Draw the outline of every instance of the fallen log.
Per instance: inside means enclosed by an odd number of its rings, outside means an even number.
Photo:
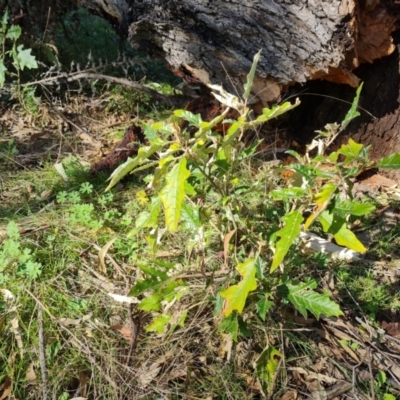
[[[212,2],[203,0],[143,0],[139,2],[130,0],[116,0],[109,2],[98,0],[80,0],[80,4],[109,19],[121,33],[126,34],[130,43],[135,47],[162,58],[170,69],[187,81],[211,82],[223,85],[228,91],[241,90],[251,66],[253,55],[262,48],[262,54],[252,93],[264,104],[279,100],[281,93],[294,83],[303,83],[310,80],[321,79],[357,86],[360,80],[353,71],[361,64],[391,54],[395,49],[390,34],[396,29],[400,16],[400,4],[394,0],[296,0],[276,2],[268,0],[238,1],[216,0]]]

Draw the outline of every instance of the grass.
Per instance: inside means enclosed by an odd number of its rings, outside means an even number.
[[[343,326],[332,326],[301,315],[285,300],[269,297],[273,305],[263,321],[249,306],[242,315],[224,321],[225,330],[221,328],[221,287],[236,284],[237,276],[231,272],[233,261],[244,260],[252,250],[266,246],[267,238],[281,227],[274,221],[288,211],[267,199],[266,191],[249,191],[254,181],[266,182],[265,186],[279,185],[279,178],[273,177],[267,167],[258,168],[249,157],[244,160],[236,178],[241,220],[237,222],[241,235],[228,249],[235,256],[228,260],[230,268],[226,271],[224,257],[224,228],[233,222],[223,212],[223,201],[198,184],[198,205],[203,205],[204,220],[211,216],[203,231],[204,253],[198,249],[200,241],[192,237],[193,228],[189,223],[175,235],[155,229],[127,236],[150,199],[146,195],[147,173],[133,175],[113,191],[105,193],[107,174],[89,175],[85,150],[61,146],[57,161],[62,161],[68,180],[64,181],[54,168],[55,159],[51,157],[37,165],[22,165],[17,159],[21,145],[4,130],[0,150],[3,162],[0,167],[0,329],[3,339],[0,343],[0,397],[10,392],[14,398],[64,400],[80,397],[91,399],[213,399],[278,398],[291,391],[301,395],[315,391],[311,385],[317,373],[325,389],[332,386],[327,377],[352,382],[352,373],[367,369],[364,364],[356,367],[356,344],[368,341],[355,321],[357,316],[377,328],[382,317],[388,318],[388,310],[397,315],[400,299],[396,284],[385,278],[372,264],[349,264],[330,261],[324,254],[305,254],[297,241],[286,258],[287,272],[302,280],[318,279],[320,292],[331,294],[344,311]],[[104,85],[97,94],[99,99],[106,99],[106,106],[92,116],[107,125],[107,120],[115,115],[134,115],[149,120],[161,120],[169,111],[142,94],[114,85]],[[170,311],[172,318],[166,330],[148,329],[161,312],[146,313],[127,301],[130,288],[149,275],[154,277],[153,285],[136,298],[150,297],[164,274],[181,274],[182,299],[165,298],[161,307]],[[72,38],[82,48],[93,44],[93,33],[97,32],[93,57],[101,57],[101,47],[111,50],[107,54],[117,57],[117,39],[103,22],[79,10],[80,23],[91,31]],[[367,254],[374,260],[384,260],[388,255],[397,260],[398,227],[388,232],[383,232]],[[160,82],[151,84],[167,95],[174,90],[175,81],[157,62],[151,61],[145,66],[147,78]],[[377,399],[394,390],[389,382],[378,381],[380,370],[375,367],[365,386],[355,385],[358,396],[367,398],[375,389]],[[71,106],[77,114],[83,114],[84,104],[79,96],[68,95]],[[76,46],[63,46],[58,45],[66,59],[78,57]],[[257,266],[259,275],[268,270],[268,257],[263,254],[264,261]],[[280,350],[264,362],[261,357],[272,349]],[[268,375],[268,369],[275,361],[278,373]],[[62,140],[77,141],[77,136],[63,134]],[[227,333],[237,323],[237,339]],[[121,136],[123,129],[116,127],[109,135]],[[137,69],[135,78],[143,79],[143,70]],[[158,239],[162,242],[153,252],[152,243]],[[75,26],[67,15],[66,28]],[[370,221],[362,219],[361,224],[368,229]],[[264,382],[257,372],[264,367]],[[262,297],[265,287],[255,294]],[[245,230],[249,222],[253,229]]]
[[[181,306],[191,309],[184,328],[179,328],[160,339],[155,335],[142,332],[134,356],[126,367],[129,343],[113,326],[124,326],[129,331],[132,318],[127,305],[113,301],[107,293],[126,294],[138,275],[137,263],[150,259],[144,237],[138,236],[133,241],[124,238],[142,207],[134,194],[144,187],[139,180],[119,192],[104,194],[105,181],[87,176],[77,161],[64,165],[70,179],[67,186],[49,163],[41,170],[2,172],[3,188],[16,195],[6,205],[4,201],[0,210],[2,231],[12,219],[22,232],[11,239],[2,235],[2,253],[8,259],[2,286],[12,293],[12,300],[1,302],[2,330],[7,340],[2,341],[0,349],[3,383],[6,378],[11,380],[13,394],[18,398],[41,398],[42,374],[39,363],[41,347],[45,348],[48,397],[58,399],[69,399],[84,389],[84,397],[118,399],[133,393],[134,398],[153,398],[160,395],[170,398],[205,398],[209,396],[220,399],[253,398],[261,390],[253,371],[254,355],[270,343],[285,349],[285,364],[313,368],[305,359],[316,360],[320,351],[316,345],[319,339],[302,334],[302,327],[291,321],[292,310],[282,318],[281,311],[271,315],[266,323],[251,327],[253,333],[250,339],[240,334],[238,344],[233,343],[217,332],[210,301],[215,296],[216,284],[200,279],[190,283],[192,293]],[[344,310],[358,308],[351,314],[367,316],[372,322],[380,312],[399,303],[399,295],[388,284],[380,283],[368,268],[341,265],[333,266],[322,256],[304,257],[295,252],[288,261],[303,274],[323,275],[329,269],[336,275],[338,298]],[[117,240],[109,251],[112,259],[106,260],[102,268],[98,263],[100,249],[116,235]],[[29,198],[26,189],[28,185],[35,188],[35,193],[49,192],[51,202]],[[182,249],[182,239],[172,237],[165,241],[165,250]],[[293,378],[275,382],[275,392],[283,394]],[[28,390],[27,373],[32,367],[35,372],[33,389]],[[38,332],[40,324],[44,327],[46,338],[41,345]],[[185,265],[188,260],[179,256],[168,261]],[[40,274],[36,276],[35,267],[26,268],[27,263],[40,264]],[[151,321],[141,315],[141,323],[145,326]],[[142,374],[149,373],[150,388]],[[17,330],[11,323],[16,319],[20,322]],[[385,251],[396,250],[385,242]],[[380,241],[375,249],[379,255]]]
[[[285,356],[287,365],[305,365],[304,357],[310,360],[318,359],[317,339],[302,334],[302,328],[290,321],[293,310],[289,308],[282,320],[281,310],[271,315],[266,325],[252,326],[252,338],[245,338],[243,330],[238,344],[224,341],[227,337],[217,332],[210,299],[215,297],[216,282],[200,280],[190,283],[192,293],[182,306],[192,309],[184,328],[171,332],[160,341],[155,334],[141,334],[139,348],[130,362],[131,369],[125,365],[130,343],[110,326],[123,326],[129,329],[133,317],[125,304],[113,301],[107,293],[126,294],[138,275],[137,264],[151,259],[145,237],[138,235],[133,241],[125,237],[137,215],[143,208],[135,194],[144,188],[141,179],[135,179],[121,191],[104,194],[105,176],[92,178],[76,159],[67,158],[64,164],[69,180],[67,185],[48,162],[42,169],[11,171],[4,167],[2,175],[3,192],[12,193],[1,205],[2,252],[8,266],[3,273],[2,286],[12,293],[12,300],[2,302],[2,329],[8,340],[2,341],[0,351],[3,375],[2,379],[11,379],[14,396],[22,398],[40,398],[41,372],[39,362],[41,345],[45,347],[47,381],[50,398],[67,399],[84,390],[87,397],[122,398],[133,391],[138,398],[152,398],[155,394],[171,398],[204,398],[209,395],[219,399],[252,398],[260,389],[250,363],[251,357],[270,343],[286,349]],[[338,298],[343,309],[357,315],[363,315],[373,321],[380,312],[399,304],[399,295],[389,284],[379,282],[371,269],[360,266],[332,265],[323,255],[301,256],[295,248],[288,261],[299,275],[315,275],[322,279],[329,269],[336,275]],[[181,249],[183,256],[164,259],[182,265],[193,264],[182,245],[186,235],[165,239],[164,250]],[[374,251],[378,258],[384,245],[385,254],[396,252],[396,241],[388,242],[383,236],[375,246]],[[114,237],[118,238],[108,252],[112,257],[101,267],[98,262],[100,251]],[[145,379],[140,374],[144,371],[156,371],[150,392]],[[31,367],[35,371],[34,390],[27,390],[27,372]],[[46,330],[45,344],[41,344],[38,335],[40,323]],[[216,254],[218,239],[210,237],[209,251]],[[275,382],[277,394],[288,385],[288,380]],[[263,200],[252,197],[248,199],[256,207]],[[11,233],[13,220],[22,233]],[[220,262],[215,258],[209,262],[218,270]],[[144,326],[151,321],[141,316]],[[12,324],[16,318],[19,323],[17,330]],[[46,198],[40,199],[40,193],[49,193]],[[388,235],[394,240],[395,231]],[[8,238],[4,233],[8,224]]]

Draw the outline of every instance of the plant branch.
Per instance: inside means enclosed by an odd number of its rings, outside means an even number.
[[[39,353],[39,357],[41,373],[42,383],[42,399],[47,400],[47,395],[48,391],[47,386],[47,373],[45,353],[44,336],[43,326],[42,307],[41,303],[38,303],[38,325]]]
[[[99,80],[99,79],[129,87],[147,93],[155,99],[171,106],[181,104],[191,99],[183,95],[166,96],[147,86],[124,78],[119,78],[107,75],[99,74],[88,72],[77,72],[73,73],[63,73],[59,75],[32,82],[25,84],[26,86],[39,85],[52,85],[64,79],[68,82],[70,82],[82,79],[95,80]]]

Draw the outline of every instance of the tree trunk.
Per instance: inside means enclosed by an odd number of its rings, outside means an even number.
[[[372,64],[366,64],[357,69],[356,73],[364,83],[359,104],[359,111],[361,115],[352,122],[335,144],[336,147],[348,141],[349,137],[365,145],[371,145],[370,156],[375,160],[394,152],[400,152],[400,63],[400,30],[394,34],[395,50],[390,56],[377,60]],[[298,142],[308,143],[314,135],[315,130],[320,129],[327,123],[342,121],[355,95],[355,91],[347,86],[320,81],[308,83],[305,87],[294,87],[294,95],[300,97],[301,105],[290,114],[283,123],[285,129],[289,131],[289,136],[294,137]],[[400,171],[385,174],[400,181]]]
[[[392,53],[394,49],[391,34],[400,18],[400,4],[395,0],[290,0],[282,1],[260,0],[140,0],[116,0],[105,2],[101,0],[80,0],[81,4],[104,16],[108,16],[113,22],[117,20],[119,30],[128,34],[128,39],[133,46],[158,56],[178,75],[189,81],[198,80],[205,82],[221,83],[229,90],[241,91],[255,53],[262,48],[262,54],[253,91],[264,104],[278,100],[282,91],[294,83],[302,83],[310,80],[323,78],[334,82],[345,83],[355,87],[360,81],[352,71],[361,64]]]
[[[185,80],[218,83],[234,93],[241,92],[255,52],[262,49],[253,92],[264,105],[276,101],[289,89],[301,98],[302,104],[283,120],[283,128],[302,143],[309,142],[315,130],[320,129],[327,123],[341,121],[354,97],[354,87],[364,80],[360,105],[363,109],[360,117],[353,122],[339,140],[345,141],[349,136],[367,145],[372,144],[372,157],[377,158],[400,149],[398,128],[400,120],[399,63],[399,50],[393,42],[392,34],[400,25],[400,2],[396,0],[207,0],[116,0],[105,2],[101,0],[80,0],[81,4],[102,15],[118,21],[118,29],[127,36],[133,46],[162,58],[171,69]],[[400,33],[394,42],[400,44]]]

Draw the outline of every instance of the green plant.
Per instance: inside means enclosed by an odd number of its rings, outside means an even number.
[[[385,372],[381,370],[377,372],[377,376],[375,382],[375,388],[376,394],[379,394],[381,399],[386,400],[395,400],[396,397],[392,394],[386,392],[387,384],[387,377]]]
[[[15,144],[15,141],[12,137],[10,140],[5,143],[0,145],[0,159],[4,159],[5,161],[6,162],[13,159],[16,154],[18,154],[18,152],[17,148]]]
[[[1,20],[0,43],[1,43],[0,52],[0,88],[4,86],[6,75],[7,73],[17,78],[18,93],[20,92],[21,78],[21,72],[24,68],[33,69],[39,68],[35,58],[31,53],[32,49],[24,49],[23,45],[17,45],[17,42],[21,35],[21,27],[17,25],[8,26],[8,21],[9,17],[7,9]],[[11,58],[15,72],[10,71],[6,61],[7,57]],[[11,40],[12,44],[11,49],[6,50],[7,39]]]
[[[202,121],[201,117],[184,110],[176,110],[170,120],[144,126],[148,145],[141,147],[136,157],[125,162],[111,175],[108,190],[127,174],[153,169],[144,179],[148,184],[147,194],[150,201],[137,218],[129,237],[144,234],[153,255],[167,233],[185,238],[187,252],[194,250],[204,273],[206,254],[214,247],[216,251],[222,247],[226,265],[234,261],[236,273],[231,285],[223,284],[215,299],[215,313],[222,316],[221,329],[230,332],[235,339],[248,330],[241,316],[245,310],[264,320],[278,297],[282,305],[290,303],[306,318],[309,311],[316,316],[340,316],[342,312],[337,304],[329,298],[329,293],[321,294],[316,290],[319,282],[314,279],[300,280],[290,262],[299,246],[299,237],[317,223],[325,234],[334,238],[337,244],[361,253],[367,250],[348,227],[349,220],[354,217],[359,218],[372,212],[375,206],[356,201],[351,192],[353,178],[368,167],[400,168],[400,155],[394,154],[377,162],[369,161],[367,148],[351,140],[335,152],[325,156],[326,149],[340,132],[358,115],[357,106],[362,84],[358,89],[353,103],[342,124],[328,124],[309,147],[304,157],[293,151],[288,151],[298,162],[286,167],[266,163],[263,170],[255,176],[245,173],[244,165],[249,165],[258,143],[246,149],[242,140],[245,133],[290,110],[299,104],[298,100],[293,104],[288,102],[264,109],[259,117],[253,118],[248,103],[259,54],[257,54],[241,99],[226,92],[220,86],[211,86],[217,99],[226,106],[226,110],[210,122]],[[168,310],[173,303],[190,293],[188,284],[178,278],[173,279],[175,264],[158,261],[156,257],[139,263],[143,277],[131,288],[130,296],[143,297],[138,308],[156,314],[147,330],[160,332],[184,323],[187,311],[182,308],[178,317],[162,310]],[[230,108],[235,109],[240,116],[234,120],[224,120]],[[236,237],[236,252],[228,259],[231,238]],[[226,133],[221,135],[214,129],[220,124],[224,124]],[[286,181],[281,179],[281,174],[288,171],[292,174]],[[181,129],[184,120],[192,129]]]
[[[43,266],[35,260],[32,250],[26,247],[22,249],[20,241],[20,235],[17,226],[14,222],[10,222],[7,226],[6,230],[8,237],[2,244],[0,252],[0,284],[5,285],[10,278],[10,273],[14,274],[15,273],[23,279],[36,279],[41,275]]]

